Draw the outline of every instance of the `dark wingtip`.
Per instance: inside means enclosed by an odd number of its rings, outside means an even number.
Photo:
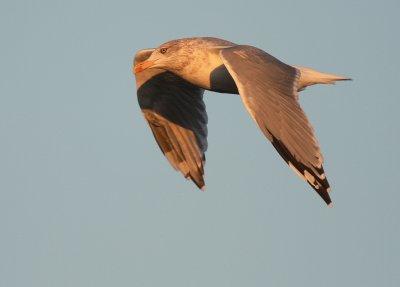
[[[329,206],[333,206],[332,201],[330,197],[328,192],[331,191],[329,183],[326,177],[322,179],[318,174],[323,175],[325,174],[323,167],[321,165],[318,169],[317,175],[313,170],[295,159],[283,143],[272,136],[273,138],[272,143],[275,148],[282,157],[289,165],[302,179],[306,180],[309,185],[314,189],[325,202]],[[305,172],[308,172],[317,182],[312,183],[304,176]]]
[[[328,189],[327,189],[322,186],[321,185],[318,189],[313,186],[313,185],[309,183],[314,189],[318,194],[325,202],[329,207],[332,207],[333,205],[332,201],[328,193]]]
[[[202,192],[205,191],[205,183],[203,177],[199,179],[197,179],[190,175],[188,178],[188,179],[192,180],[192,181]]]

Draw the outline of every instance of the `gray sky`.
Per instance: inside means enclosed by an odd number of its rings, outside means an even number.
[[[399,104],[400,52],[398,1],[376,1],[374,5],[363,1],[241,1],[239,5],[228,1],[142,1],[141,5],[133,1],[3,1],[0,6],[0,285],[9,287],[82,286],[198,287],[205,286],[397,286],[400,279],[400,240],[398,171],[400,130]],[[254,124],[238,97],[207,92],[205,97],[209,118],[209,145],[206,168],[207,191],[203,193],[171,168],[159,150],[137,104],[134,78],[131,72],[133,56],[139,49],[156,46],[168,40],[192,36],[213,36],[261,48],[288,64],[313,67],[322,71],[350,76],[354,81],[331,86],[311,87],[301,94],[301,103],[313,124],[325,157],[325,168],[333,190],[331,194],[335,207],[330,210],[314,191],[290,170]]]

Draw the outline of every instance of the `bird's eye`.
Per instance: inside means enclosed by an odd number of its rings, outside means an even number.
[[[167,48],[161,48],[160,51],[163,55],[164,54],[167,52]]]

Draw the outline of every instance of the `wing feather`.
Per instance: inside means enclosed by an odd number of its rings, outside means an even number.
[[[280,155],[297,174],[311,185],[324,200],[328,204],[332,204],[328,192],[330,188],[323,169],[323,157],[312,127],[306,115],[298,103],[297,84],[299,77],[298,70],[281,62],[265,52],[254,47],[240,45],[220,50],[220,55],[225,65],[235,82],[245,106],[263,133],[271,142]]]
[[[167,71],[160,69],[149,69],[137,74],[136,75],[137,91],[138,101],[144,115],[161,150],[174,169],[178,170],[187,178],[192,180],[201,190],[205,187],[204,176],[205,152],[207,149],[207,116],[203,99],[204,90],[195,86]],[[154,49],[147,49],[139,52],[136,56],[134,62],[136,64],[145,60],[150,56]]]

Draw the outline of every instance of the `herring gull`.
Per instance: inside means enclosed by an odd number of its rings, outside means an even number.
[[[350,79],[345,77],[318,72],[313,69],[287,65],[262,50],[252,46],[236,44],[222,39],[205,37],[201,38],[188,38],[169,41],[154,49],[145,49],[138,52],[134,59],[134,73],[136,78],[138,102],[160,148],[174,169],[181,171],[186,178],[192,180],[201,190],[205,188],[204,175],[205,153],[207,149],[207,116],[203,96],[205,90],[223,93],[239,94],[246,108],[260,129],[285,161],[299,177],[308,182],[327,204],[332,208],[332,202],[329,195],[330,187],[323,168],[323,157],[312,127],[298,100],[298,92],[313,84],[333,84],[337,81]]]

